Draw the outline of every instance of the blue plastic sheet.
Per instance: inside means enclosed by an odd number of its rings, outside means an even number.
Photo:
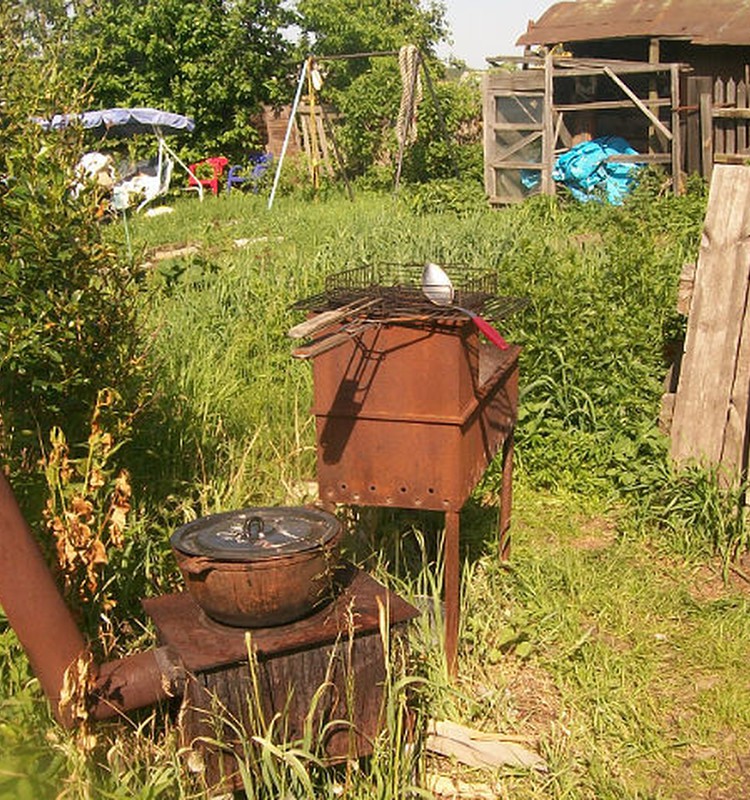
[[[638,168],[644,165],[637,163],[622,163],[606,160],[609,156],[626,154],[637,155],[636,151],[622,137],[611,136],[598,138],[578,144],[558,157],[552,175],[555,181],[568,187],[572,194],[580,201],[603,200],[615,205],[621,204],[634,185]]]

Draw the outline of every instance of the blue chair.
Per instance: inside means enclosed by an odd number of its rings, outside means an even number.
[[[273,154],[269,152],[256,154],[250,157],[248,167],[241,165],[234,165],[230,168],[227,179],[226,188],[228,194],[233,187],[238,187],[247,182],[251,183],[253,193],[257,193],[259,189],[261,179],[270,168],[273,161]],[[249,167],[249,174],[246,173]]]

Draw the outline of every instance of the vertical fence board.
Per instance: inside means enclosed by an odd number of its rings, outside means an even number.
[[[701,153],[702,157],[701,161],[702,165],[701,174],[706,180],[710,179],[712,173],[714,145],[713,140],[713,128],[712,105],[711,95],[708,93],[701,93],[700,100]]]
[[[746,356],[748,345],[747,295],[750,278],[750,167],[717,164],[714,167],[695,280],[695,285],[688,324],[682,368],[674,408],[670,454],[678,464],[693,460],[722,467],[735,478],[747,446],[748,382],[749,366],[740,362],[740,355]]]
[[[682,190],[682,171],[684,164],[682,148],[682,131],[680,117],[680,84],[679,69],[677,65],[672,65],[670,71],[671,105],[672,103],[671,124],[672,139],[671,146],[671,158],[673,194],[678,195]]]
[[[747,128],[747,121],[743,119],[738,119],[736,124],[737,126],[736,152],[741,153],[747,152],[748,145]],[[747,84],[744,80],[737,84],[737,97],[736,104],[739,109],[747,109]]]
[[[686,168],[688,173],[699,172],[701,161],[700,138],[699,93],[698,83],[696,77],[689,77],[686,82],[686,104],[688,108],[686,119]]]
[[[724,153],[733,154],[737,152],[736,145],[736,130],[738,122],[736,119],[729,119],[724,122],[725,135],[724,146]],[[731,78],[726,82],[724,102],[725,107],[736,107],[737,101],[736,82]]]
[[[716,120],[713,129],[714,153],[725,153],[725,140],[724,129],[722,120]],[[713,99],[713,106],[720,109],[724,104],[724,82],[717,78],[714,84]]]

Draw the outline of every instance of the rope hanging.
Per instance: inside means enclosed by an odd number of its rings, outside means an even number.
[[[405,45],[400,48],[398,58],[402,84],[402,92],[400,106],[395,131],[398,143],[402,146],[412,144],[417,140],[417,108],[422,98],[422,87],[419,73],[420,55],[418,48],[414,45]]]

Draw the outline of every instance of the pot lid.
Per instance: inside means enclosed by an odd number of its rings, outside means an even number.
[[[267,508],[249,508],[206,516],[178,528],[169,539],[173,547],[190,555],[233,561],[244,561],[277,557],[311,550],[326,544],[341,531],[341,524],[335,516],[319,509],[304,507],[271,507]]]

